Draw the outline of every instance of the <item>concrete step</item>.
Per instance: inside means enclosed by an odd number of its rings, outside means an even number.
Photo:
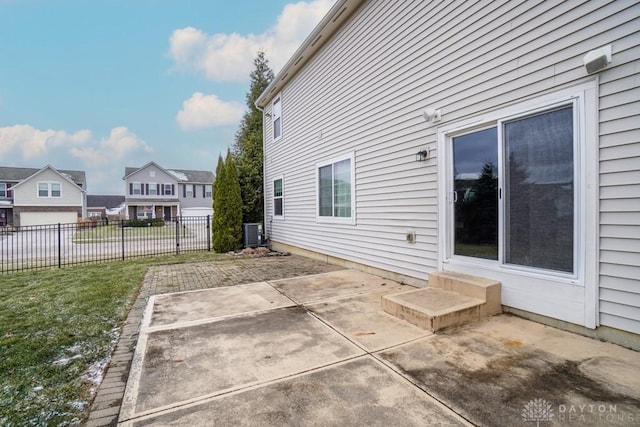
[[[429,274],[429,287],[450,291],[484,300],[486,306],[484,315],[489,316],[502,313],[501,298],[501,283],[494,280],[459,273],[444,271]]]
[[[381,300],[383,311],[424,329],[434,332],[449,326],[457,325],[478,318],[484,301],[480,299],[463,295],[457,293],[434,288],[425,288],[410,291],[399,294],[385,295]]]
[[[458,325],[496,314],[501,313],[500,283],[492,280],[462,274],[446,272],[438,272],[430,275],[428,288],[418,289],[397,294],[386,295],[381,298],[381,304],[382,310],[419,327],[434,332],[447,327]]]

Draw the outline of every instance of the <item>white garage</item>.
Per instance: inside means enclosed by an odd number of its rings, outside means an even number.
[[[181,211],[181,215],[184,217],[203,217],[208,215],[211,216],[213,215],[213,210],[212,208],[200,207],[192,207],[188,208],[182,208]]]
[[[46,225],[55,224],[62,223],[60,224],[77,223],[78,214],[75,212],[22,212],[20,215],[20,226]]]

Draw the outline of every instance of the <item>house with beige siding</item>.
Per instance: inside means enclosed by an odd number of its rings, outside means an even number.
[[[0,167],[0,226],[9,225],[18,226],[44,225],[62,223],[75,223],[79,217],[86,217],[86,177],[84,171],[66,170],[60,170],[48,165],[40,169],[9,167]]]
[[[273,246],[368,270],[417,286],[425,286],[435,271],[460,273],[500,281],[503,310],[591,335],[639,347],[640,317],[640,2],[562,1],[425,2],[418,0],[338,0],[255,103],[264,110],[265,146],[265,229]]]

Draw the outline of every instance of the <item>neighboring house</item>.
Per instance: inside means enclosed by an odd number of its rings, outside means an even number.
[[[86,214],[86,177],[84,171],[55,170],[52,166],[48,165],[41,169],[6,167],[0,167],[0,225],[12,225],[16,226],[41,225],[61,223],[76,223],[78,218]]]
[[[172,169],[166,169],[153,162],[151,162],[141,167],[126,167],[124,179],[125,183],[125,210],[127,219],[160,218],[169,220],[178,216],[199,216],[212,215],[212,187],[214,176],[213,172]]]
[[[110,215],[119,215],[121,209],[124,205],[125,197],[118,195],[87,195],[87,215],[89,218],[93,217],[104,218]]]
[[[265,111],[265,225],[273,247],[317,256],[384,274],[411,284],[425,284],[429,274],[442,269],[501,281],[504,310],[619,342],[632,338],[637,344],[640,327],[640,3],[632,1],[498,2],[457,1],[425,3],[420,1],[339,0],[255,103]]]

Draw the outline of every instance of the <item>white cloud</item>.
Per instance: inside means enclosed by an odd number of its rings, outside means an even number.
[[[335,0],[313,0],[308,2],[302,1],[286,5],[279,16],[275,25],[264,32],[259,34],[217,33],[210,36],[198,29],[190,27],[175,30],[170,37],[169,55],[175,62],[177,70],[202,72],[209,78],[216,81],[243,81],[247,79],[253,67],[252,62],[258,50],[264,50],[272,68],[277,72],[284,64],[324,16],[333,4]]]
[[[0,128],[0,155],[4,155],[16,149],[21,149],[23,160],[28,160],[46,154],[50,148],[54,147],[83,145],[91,139],[91,131],[87,130],[83,130],[73,133],[68,133],[62,130],[39,130],[30,125],[16,125]]]
[[[88,166],[92,167],[108,163],[114,163],[120,161],[133,152],[141,150],[148,153],[153,152],[152,148],[126,127],[117,127],[112,129],[108,138],[104,138],[97,143],[90,146],[79,148],[74,147],[70,150],[71,155],[80,159]]]
[[[243,109],[242,105],[236,102],[228,102],[221,100],[214,94],[206,95],[200,92],[196,92],[187,100],[183,102],[183,108],[176,114],[176,119],[180,127],[184,130],[189,130],[237,124],[242,117],[243,113]]]

